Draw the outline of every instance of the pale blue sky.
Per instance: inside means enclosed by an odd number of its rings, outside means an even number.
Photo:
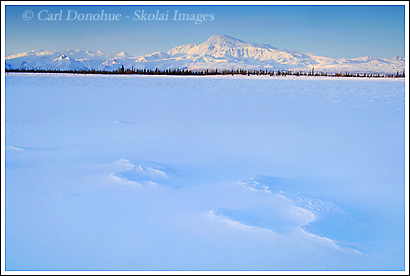
[[[6,7],[6,55],[32,50],[70,49],[97,50],[113,53],[124,51],[135,56],[161,51],[166,51],[178,45],[205,42],[212,34],[225,34],[247,42],[266,43],[278,48],[308,52],[334,58],[368,56],[391,58],[398,55],[404,57],[405,47],[405,11],[404,6],[12,6]],[[67,20],[68,10],[74,10],[78,13],[101,13],[101,9],[106,13],[119,13],[123,16],[120,21],[89,21]],[[172,20],[175,9],[181,13],[198,14],[214,14],[214,20],[196,24],[192,21],[176,21]],[[136,10],[143,10],[147,13],[169,13],[168,21],[132,21]],[[49,14],[59,13],[62,9],[62,20],[42,21],[38,19],[38,13],[43,10],[47,10]],[[23,20],[23,13],[28,10],[32,11],[33,16],[32,20]],[[44,11],[41,16],[48,14]]]

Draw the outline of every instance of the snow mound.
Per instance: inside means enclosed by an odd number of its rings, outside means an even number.
[[[158,163],[145,161],[137,161],[131,162],[125,159],[120,159],[115,163],[120,166],[120,169],[116,172],[111,173],[111,176],[123,183],[142,185],[156,185],[169,186],[169,175],[167,174],[172,174],[170,169],[169,169],[164,165]]]

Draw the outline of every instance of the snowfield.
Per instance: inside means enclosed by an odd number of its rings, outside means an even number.
[[[404,79],[367,79],[357,78],[205,76],[200,77],[123,75],[9,74],[6,81],[6,270],[404,270]]]

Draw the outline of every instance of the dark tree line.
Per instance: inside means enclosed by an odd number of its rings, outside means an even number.
[[[152,69],[137,69],[135,68],[127,69],[122,66],[115,70],[97,70],[93,69],[81,70],[71,70],[49,69],[6,69],[5,72],[44,73],[59,73],[82,74],[107,74],[116,75],[125,74],[130,75],[134,74],[139,75],[179,75],[194,76],[217,75],[238,75],[249,76],[253,75],[270,76],[317,76],[340,77],[347,77],[388,78],[405,78],[405,71],[399,72],[398,70],[396,74],[364,73],[351,73],[347,72],[341,73],[336,73],[318,72],[313,69],[307,72],[302,71],[280,70],[273,70],[231,69],[225,69],[221,70],[215,69],[171,69],[159,70],[158,68]]]

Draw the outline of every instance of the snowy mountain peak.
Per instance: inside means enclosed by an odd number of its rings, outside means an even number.
[[[268,44],[263,44],[249,43],[227,35],[223,35],[217,34],[219,35],[212,35],[208,40],[201,44],[199,45],[208,46],[212,46],[222,48],[267,48],[276,49]]]
[[[222,47],[236,47],[247,43],[244,42],[238,39],[225,35],[213,35],[203,44],[205,44]]]
[[[69,60],[70,58],[64,54],[63,54],[59,56],[54,59],[54,61],[65,60]]]
[[[397,56],[393,58],[393,60],[400,61],[404,61],[405,59],[404,58],[400,56]]]
[[[128,58],[132,56],[127,53],[123,51],[123,52],[118,53],[116,56],[122,58]]]

